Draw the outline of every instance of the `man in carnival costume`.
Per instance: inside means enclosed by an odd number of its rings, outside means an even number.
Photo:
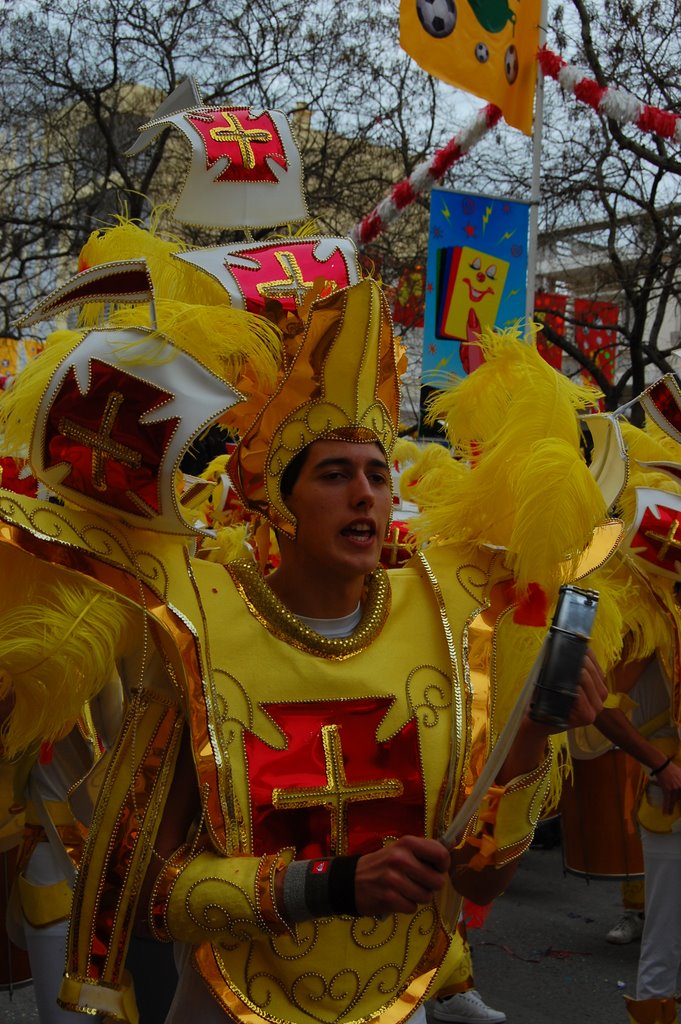
[[[681,760],[679,756],[679,726],[681,719],[679,569],[677,532],[681,521],[681,392],[675,378],[669,375],[652,385],[638,400],[646,413],[644,428],[635,428],[622,418],[617,421],[629,463],[628,482],[618,500],[622,516],[630,526],[626,540],[606,567],[594,574],[590,584],[599,588],[603,599],[620,609],[622,651],[608,682],[612,692],[596,721],[597,729],[577,730],[572,743],[590,753],[603,747],[603,735],[640,762],[646,772],[636,811],[643,849],[645,877],[645,913],[635,998],[626,998],[630,1024],[675,1024],[678,1020],[678,974],[681,963],[681,929],[678,916],[681,845],[678,823],[681,812]]]
[[[376,568],[391,509],[390,463],[399,411],[398,358],[386,302],[375,281],[344,282],[311,305],[300,340],[274,388],[253,387],[253,367],[277,350],[280,338],[267,321],[244,310],[156,301],[148,324],[128,310],[92,330],[53,338],[36,370],[22,373],[1,412],[5,443],[29,449],[32,471],[65,501],[62,507],[0,490],[4,566],[21,585],[5,601],[11,607],[36,596],[59,613],[64,587],[80,596],[88,646],[108,631],[83,614],[93,601],[121,606],[129,625],[108,640],[128,696],[125,718],[113,754],[99,763],[95,806],[74,893],[69,948],[60,1001],[64,1008],[134,1024],[138,1013],[124,958],[134,928],[177,946],[181,978],[170,1021],[397,1022],[414,1016],[454,971],[456,923],[463,894],[482,904],[504,890],[531,838],[551,781],[550,727],[531,721],[517,695],[540,644],[559,583],[580,578],[613,548],[602,499],[580,455],[574,406],[551,376],[550,423],[566,412],[562,435],[544,454],[557,472],[518,459],[513,481],[496,481],[510,505],[489,515],[474,494],[508,462],[509,447],[492,443],[489,473],[479,447],[464,505],[437,466],[441,504],[458,506],[436,529],[438,540],[407,567],[388,574]],[[265,579],[253,562],[218,563],[191,557],[193,529],[176,476],[183,454],[208,424],[233,416],[242,436],[228,469],[244,505],[276,530],[281,566]],[[69,676],[36,641],[31,674],[12,661],[20,640],[9,636],[0,646],[5,688],[13,703],[4,734],[8,753],[24,750],[46,726],[31,723],[24,675],[52,696],[52,736],[102,682]],[[44,306],[49,314],[75,300],[149,298],[147,269],[134,259],[86,271]],[[510,525],[517,512],[533,527],[522,493],[559,485],[571,465],[571,488],[559,496],[563,519],[527,561]],[[599,667],[590,654],[581,672],[570,725],[592,723],[606,695]],[[250,422],[238,412],[245,384],[251,387]],[[521,409],[515,438],[528,437],[528,423]],[[543,443],[552,441],[543,422],[535,424]],[[485,536],[485,523],[505,525]]]
[[[66,572],[108,583],[148,617],[138,633],[154,651],[123,651],[122,673],[138,672],[136,690],[98,802],[75,893],[71,946],[61,1002],[70,1008],[135,1020],[122,966],[133,915],[161,940],[180,942],[191,961],[182,972],[175,1020],[202,1006],[201,1019],[323,1020],[405,1019],[437,985],[437,971],[446,964],[459,901],[441,901],[453,878],[456,890],[484,903],[506,887],[518,856],[529,844],[549,780],[548,728],[525,719],[466,838],[452,852],[439,842],[493,743],[489,730],[490,687],[503,688],[503,680],[490,678],[472,688],[465,641],[492,581],[510,578],[494,551],[483,556],[484,577],[456,574],[471,546],[446,545],[390,578],[374,572],[392,504],[388,461],[395,434],[398,395],[394,343],[385,302],[376,283],[367,280],[316,303],[290,371],[243,438],[231,465],[232,478],[243,499],[276,526],[282,554],[281,568],[264,582],[253,564],[186,563],[186,544],[86,512],[32,508],[28,499],[3,505],[19,562],[24,545],[50,559],[49,542],[20,541],[15,527],[42,516],[40,534],[51,538]],[[45,400],[47,420],[62,430],[67,422],[64,387],[70,392],[72,417],[83,400],[69,387],[65,364],[79,365],[78,348],[104,342],[94,331],[59,366]],[[593,660],[584,668],[574,721],[590,721],[600,706],[602,683]],[[117,389],[140,372],[141,358],[115,372]],[[158,606],[157,575],[160,564],[167,603]],[[109,537],[105,553],[90,539],[105,530]],[[73,443],[88,445],[84,426]]]

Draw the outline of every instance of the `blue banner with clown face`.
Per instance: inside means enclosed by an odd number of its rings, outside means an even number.
[[[492,197],[436,189],[432,190],[426,290],[422,382],[428,390],[444,386],[451,375],[463,376],[479,366],[482,356],[476,341],[482,328],[489,326],[504,328],[525,320],[526,305],[529,204],[498,197]]]

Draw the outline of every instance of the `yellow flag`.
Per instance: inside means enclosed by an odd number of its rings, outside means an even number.
[[[541,0],[400,0],[400,45],[425,70],[436,77],[498,106],[509,124],[531,135],[535,85]]]

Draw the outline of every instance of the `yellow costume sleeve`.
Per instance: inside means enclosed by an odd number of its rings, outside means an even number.
[[[65,974],[58,1001],[66,1009],[88,1015],[99,1013],[116,1021],[137,1024],[138,1018],[131,978],[123,970],[142,883],[154,853],[154,841],[168,795],[185,722],[180,709],[162,696],[141,690],[126,716],[97,801],[73,896],[72,919]]]
[[[467,843],[477,847],[478,851],[471,859],[468,866],[478,871],[490,865],[501,867],[520,856],[530,846],[549,786],[551,762],[550,755],[532,772],[515,778],[504,786],[491,786],[482,803],[478,815],[478,831],[466,839]]]
[[[157,939],[164,941],[181,941],[196,944],[234,935],[237,930],[241,937],[246,929],[254,937],[281,934],[290,930],[277,911],[274,896],[274,882],[276,873],[283,870],[293,857],[293,851],[283,851],[278,855],[224,857],[206,848],[206,840],[197,848],[183,847],[172,856],[161,871],[154,889],[150,911],[150,923]]]

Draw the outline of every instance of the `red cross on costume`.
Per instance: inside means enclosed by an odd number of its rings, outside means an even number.
[[[669,501],[665,504],[663,492],[652,492],[653,496],[637,510],[637,526],[630,542],[630,547],[633,554],[645,563],[648,569],[674,577],[681,577],[679,569],[681,562],[681,509],[676,495],[669,495]],[[639,494],[651,494],[639,489]]]
[[[386,837],[424,833],[424,791],[418,745],[417,721],[408,721],[396,735],[379,744],[375,733],[392,702],[392,698],[370,698],[359,699],[263,704],[262,709],[279,725],[286,737],[286,749],[274,750],[251,733],[244,734],[251,801],[253,852],[258,855],[286,847],[296,847],[298,857],[314,858],[342,853],[355,854],[379,849]]]
[[[337,248],[325,259],[320,259],[317,253],[318,239],[265,245],[256,249],[233,249],[224,266],[234,277],[246,301],[246,308],[254,312],[260,312],[267,298],[277,299],[286,310],[294,310],[317,279],[321,278],[329,283],[329,290],[346,287],[350,282],[348,267],[343,253]],[[241,261],[248,260],[249,266],[240,266],[233,258]]]

